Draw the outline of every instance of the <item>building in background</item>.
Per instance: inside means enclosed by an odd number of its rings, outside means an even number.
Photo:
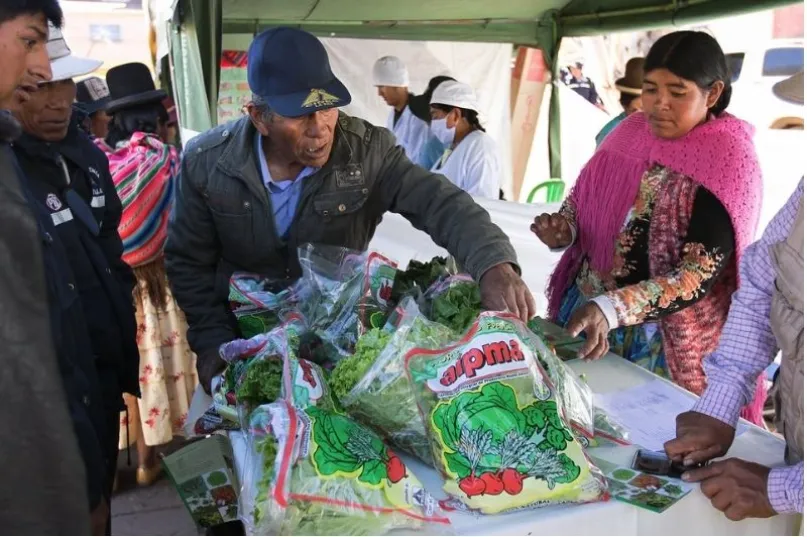
[[[98,0],[62,0],[61,5],[65,13],[64,35],[74,54],[101,60],[105,63],[95,75],[104,76],[107,70],[117,65],[132,62],[141,62],[152,68],[152,64],[148,38],[148,20],[143,0],[120,0],[116,1]]]

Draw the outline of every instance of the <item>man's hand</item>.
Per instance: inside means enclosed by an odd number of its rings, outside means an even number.
[[[579,357],[585,360],[599,359],[607,353],[609,349],[608,334],[609,330],[608,321],[600,308],[593,302],[588,302],[576,310],[567,324],[567,332],[574,337],[578,337],[581,333],[585,332],[586,340],[578,353]]]
[[[519,316],[525,323],[535,316],[536,306],[531,292],[510,263],[504,263],[489,269],[483,276],[480,283],[482,305],[484,309],[495,311],[509,311]]]
[[[570,245],[572,241],[572,229],[567,219],[558,213],[550,214],[545,213],[536,217],[530,229],[539,239],[551,249],[564,248]]]
[[[695,411],[688,411],[677,416],[676,423],[676,438],[665,443],[664,447],[668,457],[672,460],[678,462],[683,461],[684,466],[690,466],[707,461],[725,455],[733,441],[736,429],[717,419]]]
[[[109,507],[105,499],[101,498],[100,503],[91,511],[91,530],[93,535],[99,535],[101,536],[106,535],[107,523],[109,515]]]
[[[217,350],[212,350],[201,354],[197,358],[197,370],[200,383],[206,394],[211,395],[211,385],[212,379],[226,368],[226,363],[221,358]]]
[[[709,498],[714,507],[724,513],[727,518],[733,521],[738,521],[748,518],[768,518],[777,514],[771,505],[767,495],[767,485],[770,468],[754,463],[733,458],[713,463],[706,467],[685,472],[682,478],[688,482],[700,482],[703,494]]]

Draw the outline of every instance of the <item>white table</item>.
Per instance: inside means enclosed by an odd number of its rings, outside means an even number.
[[[551,507],[494,516],[477,516],[464,513],[450,513],[454,532],[458,535],[797,535],[802,517],[778,516],[770,519],[733,522],[712,507],[699,489],[695,489],[661,515],[614,500],[594,504]],[[650,373],[614,355],[610,354],[596,362],[571,361],[570,366],[579,374],[584,374],[594,393],[606,393],[636,386],[657,378]],[[751,425],[748,430],[736,439],[729,455],[771,466],[782,465],[784,442],[776,436]],[[404,457],[407,465],[435,497],[443,498],[441,479],[436,471],[409,457]],[[629,466],[636,447],[616,447],[590,449],[593,456],[624,466]],[[237,470],[240,475],[246,447],[242,433],[232,433],[231,437],[235,454]]]

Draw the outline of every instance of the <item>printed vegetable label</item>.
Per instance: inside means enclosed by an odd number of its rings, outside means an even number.
[[[427,425],[438,469],[446,479],[444,488],[447,493],[470,508],[488,514],[543,505],[598,500],[605,494],[605,483],[597,469],[590,464],[564,416],[564,409],[558,406],[561,399],[537,358],[535,335],[513,317],[506,314],[483,313],[460,343],[439,351],[413,350],[407,356],[407,370],[414,383],[419,407]]]
[[[448,524],[435,499],[429,495],[415,476],[409,472],[401,459],[373,432],[343,414],[315,407],[300,410],[284,402],[258,408],[251,420],[252,432],[258,438],[268,434],[277,439],[278,447],[276,461],[263,461],[264,467],[274,467],[270,496],[257,500],[263,502],[265,512],[273,513],[274,523],[256,529],[265,534],[289,534],[300,535],[323,534],[383,534],[395,528],[422,529],[426,523]]]

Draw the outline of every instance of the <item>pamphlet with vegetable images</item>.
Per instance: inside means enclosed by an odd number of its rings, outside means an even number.
[[[238,519],[238,484],[234,471],[232,448],[226,436],[217,434],[194,442],[163,459],[163,465],[195,523],[201,527],[206,528]]]
[[[605,473],[610,494],[616,499],[644,509],[658,513],[662,513],[684,497],[693,489],[693,485],[674,478],[643,473],[633,469],[619,466],[604,460],[594,459],[599,468]]]

